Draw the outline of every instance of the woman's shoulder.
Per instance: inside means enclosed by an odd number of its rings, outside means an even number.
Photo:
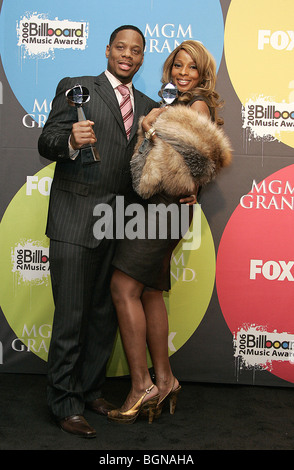
[[[187,104],[187,106],[191,107],[195,102],[200,102],[198,101],[204,102],[207,106],[209,110],[210,115],[212,120],[214,120],[214,111],[212,107],[210,105],[208,101],[205,97],[206,96],[199,95],[195,95]]]
[[[191,98],[191,99],[187,104],[188,106],[192,106],[192,104],[198,101],[202,101],[206,103],[208,106],[209,107],[208,101],[204,96],[200,95],[196,95]]]

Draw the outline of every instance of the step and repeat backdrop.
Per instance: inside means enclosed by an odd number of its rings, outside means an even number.
[[[40,157],[37,148],[37,141],[48,116],[57,84],[64,76],[97,75],[106,69],[105,51],[111,31],[123,24],[134,24],[142,30],[147,40],[144,64],[134,80],[135,87],[157,100],[163,62],[169,53],[185,39],[200,40],[215,56],[218,77],[217,90],[225,102],[221,114],[225,122],[224,128],[232,143],[234,151],[233,164],[204,190],[194,216],[196,243],[188,248],[180,243],[174,253],[171,266],[172,289],[165,297],[170,322],[169,349],[173,370],[180,380],[293,387],[294,380],[294,253],[293,244],[294,222],[294,61],[293,0],[187,0],[183,9],[176,0],[125,0],[123,11],[118,0],[69,0],[2,0],[0,21],[0,104],[1,148],[0,199],[1,210],[0,247],[0,373],[45,373],[54,311],[50,277],[49,241],[45,235],[46,217],[54,164]],[[127,376],[128,370],[119,334],[108,367],[108,376]]]

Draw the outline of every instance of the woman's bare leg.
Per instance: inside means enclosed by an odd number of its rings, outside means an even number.
[[[112,278],[111,287],[113,301],[116,309],[121,337],[128,362],[131,376],[132,386],[127,398],[120,411],[125,411],[132,407],[145,391],[152,383],[147,364],[146,343],[146,319],[141,300],[141,295],[144,287],[142,284],[118,270],[115,271]],[[156,386],[148,396],[150,398],[158,393]]]
[[[156,383],[161,398],[178,386],[178,381],[174,377],[171,368],[168,353],[168,338],[169,332],[168,317],[163,296],[161,291],[149,289],[145,289],[142,295],[142,302],[146,318],[147,332],[147,341],[152,360],[156,378]]]

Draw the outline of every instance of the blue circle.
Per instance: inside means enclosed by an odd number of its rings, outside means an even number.
[[[146,37],[146,47],[144,63],[134,79],[134,86],[157,101],[163,63],[171,51],[184,40],[193,39],[201,41],[214,57],[218,68],[222,57],[223,49],[224,28],[223,15],[219,0],[187,0],[182,10],[178,1],[172,0],[127,0],[123,2],[116,0],[103,1],[99,0],[52,0],[44,2],[37,0],[3,0],[0,20],[1,42],[1,54],[4,70],[11,88],[17,99],[27,113],[40,112],[49,113],[49,105],[55,94],[56,86],[60,79],[66,76],[97,75],[106,69],[107,63],[105,56],[105,51],[111,32],[117,27],[123,24],[133,24],[140,28]],[[33,18],[37,16],[47,23],[57,21],[61,30],[63,29],[62,40],[79,39],[66,28],[66,20],[76,23],[77,29],[82,22],[86,22],[88,35],[84,49],[79,49],[68,46],[62,49],[54,47],[47,53],[32,53],[32,44],[19,44],[18,28],[23,18]],[[27,38],[26,28],[22,28],[22,40]],[[39,40],[48,40],[49,36],[39,35]],[[34,34],[38,30],[35,26]]]

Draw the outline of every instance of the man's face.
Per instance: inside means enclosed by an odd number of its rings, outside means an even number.
[[[129,83],[132,79],[132,78],[139,69],[143,62],[144,55],[143,46],[143,40],[141,36],[137,31],[127,29],[118,32],[111,46],[107,45],[106,52],[106,56],[108,60],[108,64],[107,69],[117,78],[123,83]]]

